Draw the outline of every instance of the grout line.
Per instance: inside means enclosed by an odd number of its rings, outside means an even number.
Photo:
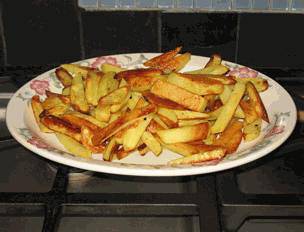
[[[78,26],[79,30],[79,38],[80,48],[80,52],[81,60],[85,59],[85,52],[84,41],[84,37],[83,33],[84,34],[82,18],[82,14],[81,13],[82,9],[76,6],[78,5],[76,3],[75,7],[77,12],[77,16],[79,27]]]
[[[158,17],[157,21],[157,25],[158,41],[158,46],[157,48],[159,53],[160,52],[162,51],[162,12],[159,12],[157,17]]]
[[[240,34],[239,36],[240,32],[240,21],[241,15],[239,14],[237,14],[237,25],[236,40],[235,53],[234,62],[237,63],[238,63],[238,56],[239,42]]]
[[[7,47],[5,35],[4,31],[3,18],[3,4],[1,1],[0,6],[0,34],[2,35],[2,39],[3,55],[3,61],[5,67],[7,64]]]

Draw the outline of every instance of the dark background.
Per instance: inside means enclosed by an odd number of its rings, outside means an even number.
[[[132,52],[157,52],[164,51],[183,44],[183,51],[189,51],[193,54],[207,56],[215,52],[222,54],[224,59],[246,65],[275,76],[304,76],[304,48],[303,44],[304,38],[301,27],[304,21],[304,14],[278,13],[198,12],[173,13],[161,11],[86,11],[78,7],[77,0],[0,0],[0,73],[23,72],[36,73],[65,62],[70,62],[101,55]]]

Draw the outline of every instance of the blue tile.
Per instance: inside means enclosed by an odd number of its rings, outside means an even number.
[[[292,9],[295,10],[304,10],[304,0],[293,0],[292,5]]]
[[[193,0],[177,0],[177,7],[180,8],[193,8]]]
[[[117,6],[117,2],[116,1],[118,0],[99,0],[99,6],[102,7],[111,7],[109,8],[115,7]]]
[[[253,0],[253,9],[269,9],[269,0]]]
[[[230,9],[231,7],[231,1],[229,0],[213,0],[212,8],[217,9]]]
[[[158,0],[158,7],[161,8],[173,8],[174,6],[174,1],[172,0]]]
[[[157,7],[157,0],[137,0],[136,2],[136,6],[139,7],[145,7],[143,8],[148,7]]]
[[[78,0],[78,3],[80,7],[95,7],[96,9],[98,1],[96,0]]]
[[[211,8],[212,6],[212,0],[196,0],[195,3],[195,7],[198,8]]]
[[[272,9],[279,9],[288,10],[289,6],[289,1],[287,0],[272,0]]]
[[[233,8],[240,9],[250,9],[252,6],[252,1],[250,0],[234,0],[233,3]]]

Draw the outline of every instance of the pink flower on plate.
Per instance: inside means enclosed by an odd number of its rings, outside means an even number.
[[[40,95],[44,95],[46,90],[49,90],[49,82],[46,80],[33,80],[30,84],[30,88],[34,90],[35,90],[36,93]]]
[[[231,70],[228,74],[228,76],[231,76],[243,78],[249,77],[250,78],[254,78],[258,76],[258,72],[247,67],[241,67],[239,68],[235,68]]]
[[[265,138],[271,137],[272,136],[276,134],[280,134],[280,133],[284,132],[285,126],[281,125],[282,126],[275,126],[270,130],[268,132],[265,136]]]
[[[40,138],[34,136],[32,137],[31,138],[27,140],[27,142],[37,147],[38,148],[46,149],[49,148],[49,145],[48,145],[41,140]]]
[[[107,56],[103,56],[96,58],[94,62],[90,65],[94,68],[98,68],[100,65],[105,63],[114,65],[119,66],[117,62],[117,59],[115,57]]]

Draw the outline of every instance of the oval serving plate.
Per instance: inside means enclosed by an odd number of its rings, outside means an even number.
[[[28,149],[41,156],[50,160],[70,166],[92,171],[124,175],[145,176],[177,176],[201,174],[215,172],[239,166],[260,158],[268,154],[282,144],[291,135],[296,123],[296,108],[292,99],[286,90],[275,81],[261,73],[258,75],[268,80],[269,88],[260,94],[269,116],[270,124],[263,123],[261,135],[254,141],[247,143],[242,143],[236,152],[227,156],[217,163],[213,162],[209,163],[178,166],[169,166],[165,163],[181,156],[165,149],[160,156],[156,157],[150,152],[144,156],[141,156],[136,152],[121,160],[112,162],[103,161],[100,154],[93,154],[92,159],[86,159],[74,156],[66,152],[65,148],[59,143],[54,134],[41,133],[35,121],[29,102],[32,96],[36,94],[43,98],[46,90],[60,93],[62,88],[61,84],[56,77],[53,69],[40,75],[27,83],[17,91],[11,99],[8,105],[6,115],[6,120],[9,131],[16,140]],[[125,54],[99,57],[77,62],[79,64],[87,66],[96,67],[103,63],[108,63],[115,64],[128,69],[137,68],[143,68],[142,63],[146,60],[158,55],[157,53],[146,53],[138,54]],[[191,56],[191,60],[182,71],[188,71],[201,68],[210,59],[206,57],[196,56]],[[234,63],[223,61],[223,64],[231,68],[241,67],[243,66]]]

